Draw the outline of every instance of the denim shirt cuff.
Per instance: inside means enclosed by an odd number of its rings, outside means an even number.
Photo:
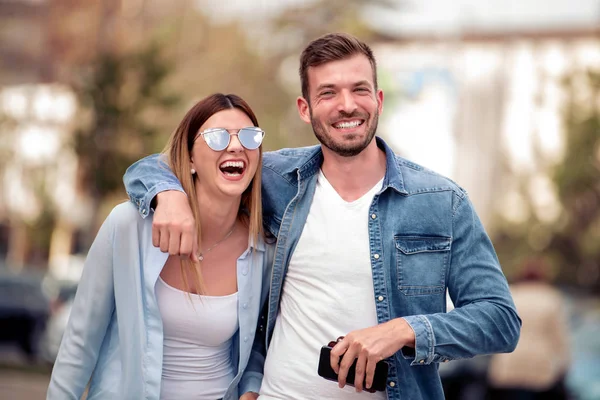
[[[150,208],[152,201],[157,194],[164,191],[171,190],[176,190],[185,193],[180,185],[173,183],[159,183],[148,190],[145,195],[141,198],[136,198],[130,193],[128,193],[130,199],[138,208],[139,213],[141,214],[142,218],[146,218],[150,213],[150,211],[155,211]]]
[[[248,392],[252,392],[259,393],[259,392],[263,377],[263,374],[256,372],[245,372],[240,382],[239,387],[239,392],[240,396]]]
[[[434,361],[435,338],[432,327],[428,319],[422,315],[417,315],[415,316],[411,316],[403,317],[413,330],[415,334],[415,348],[411,349],[406,347],[401,350],[402,355],[405,359],[412,360],[411,366],[422,365],[427,365]]]

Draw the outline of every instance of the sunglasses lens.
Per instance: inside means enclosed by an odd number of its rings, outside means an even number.
[[[250,150],[254,150],[260,147],[263,140],[264,135],[263,131],[259,129],[249,128],[244,128],[239,131],[238,136],[240,142],[246,149]]]
[[[204,133],[204,139],[210,148],[215,151],[221,151],[227,148],[230,138],[229,132],[224,129],[220,129],[216,130],[209,131]]]

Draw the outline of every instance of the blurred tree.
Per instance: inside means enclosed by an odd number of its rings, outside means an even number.
[[[331,32],[344,32],[352,34],[367,42],[376,34],[373,28],[363,17],[370,9],[387,10],[396,10],[404,7],[404,1],[384,0],[322,0],[310,2],[286,9],[274,21],[274,27],[277,33],[285,35],[287,46],[283,46],[282,50],[295,54],[310,41],[318,37]],[[296,44],[296,48],[290,48],[289,41]]]
[[[562,277],[589,286],[600,293],[600,108],[600,71],[587,71],[586,73],[567,79],[568,92],[570,96],[565,118],[566,138],[566,152],[563,163],[557,166],[554,175],[559,198],[563,207],[563,213],[560,225],[549,244],[549,252],[555,256],[561,268]],[[578,94],[579,83],[585,83],[589,90],[585,99],[581,99]]]
[[[80,190],[89,196],[92,205],[91,209],[95,216],[91,219],[94,224],[91,228],[90,237],[95,236],[96,224],[103,217],[100,206],[103,200],[118,193],[123,193],[122,177],[125,169],[141,156],[160,150],[153,146],[152,138],[160,133],[157,127],[147,122],[143,116],[156,112],[164,112],[171,109],[177,104],[178,98],[164,90],[164,83],[173,67],[161,57],[161,48],[159,44],[153,43],[142,50],[121,55],[113,53],[101,54],[89,73],[80,83],[73,85],[80,100],[81,116],[80,125],[73,136],[75,149],[80,161]]]
[[[496,237],[494,241],[503,265],[511,272],[516,272],[524,259],[534,254],[542,255],[554,265],[558,280],[564,283],[585,287],[600,293],[600,91],[600,74],[597,70],[571,74],[565,84],[567,99],[564,119],[565,137],[564,157],[559,164],[549,170],[562,211],[559,218],[551,222],[540,219],[533,210],[535,206],[528,191],[531,177],[525,177],[520,184],[522,197],[525,201],[526,213],[529,217],[521,223],[513,223],[500,219],[497,225]]]

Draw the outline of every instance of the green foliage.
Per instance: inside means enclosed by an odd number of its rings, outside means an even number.
[[[138,52],[123,54],[101,54],[89,73],[74,89],[78,95],[82,109],[79,126],[74,137],[76,150],[82,165],[82,180],[87,192],[95,197],[104,197],[122,189],[122,175],[127,167],[142,156],[158,150],[152,146],[152,139],[160,133],[155,125],[146,117],[150,114],[171,109],[178,104],[178,97],[164,91],[164,83],[174,67],[161,57],[161,47],[155,42]]]
[[[548,172],[553,181],[562,210],[559,220],[551,223],[539,221],[533,212],[525,223],[515,224],[500,219],[495,241],[501,262],[512,271],[516,271],[525,258],[535,255],[544,257],[554,266],[558,280],[564,283],[582,286],[600,293],[600,109],[600,73],[593,71],[575,73],[565,81],[565,87],[568,98],[564,114],[565,144],[564,159]],[[528,209],[533,209],[533,204],[526,204]]]

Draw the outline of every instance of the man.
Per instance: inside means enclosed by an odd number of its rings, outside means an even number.
[[[311,125],[321,145],[266,153],[263,164],[263,211],[265,227],[277,238],[271,286],[263,329],[266,340],[255,344],[256,348],[267,347],[263,379],[261,351],[255,354],[239,393],[259,391],[261,399],[444,399],[436,363],[488,353],[513,351],[519,337],[520,321],[491,243],[465,192],[451,181],[399,157],[375,133],[385,97],[377,85],[376,62],[370,47],[347,34],[329,34],[310,43],[300,57],[302,96],[296,100],[300,117]],[[147,216],[152,198],[159,192],[155,218],[154,245],[173,254],[195,257],[195,240],[191,228],[191,213],[178,183],[153,160],[140,161],[128,171],[124,179],[131,198]],[[331,352],[331,366],[339,375],[338,385],[317,376],[320,347],[344,335]],[[369,393],[361,391],[372,384],[376,362],[386,360],[389,367],[386,392]],[[357,359],[355,388],[345,386],[348,368]],[[457,307],[445,314],[446,289]],[[251,392],[242,398],[257,398]]]

